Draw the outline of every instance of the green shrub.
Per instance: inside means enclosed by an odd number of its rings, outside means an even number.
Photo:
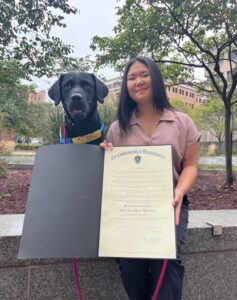
[[[237,156],[237,151],[236,150],[234,151],[233,149],[232,156]]]
[[[39,147],[43,145],[41,144],[16,144],[16,147],[14,148],[21,150],[35,150],[39,148]]]
[[[103,104],[105,105],[100,105],[99,104],[98,109],[100,116],[100,117],[105,126],[106,130],[107,131],[103,134],[105,135],[112,122],[116,119],[116,110],[113,105],[109,104]]]
[[[233,172],[236,173],[237,173],[237,167],[233,167]]]
[[[46,119],[43,125],[43,133],[42,137],[43,137],[44,144],[58,144],[60,140],[60,129],[64,121],[64,114],[62,106],[55,107],[51,105],[50,107],[49,105],[47,112],[45,116]]]
[[[0,159],[0,178],[6,178],[7,176],[7,164],[5,160]]]

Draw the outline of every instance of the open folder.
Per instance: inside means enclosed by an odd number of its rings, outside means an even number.
[[[174,214],[174,210],[171,204],[173,197],[172,151],[171,145],[157,146],[136,146],[116,147],[111,151],[106,151],[95,145],[69,145],[53,145],[41,147],[37,152],[34,165],[18,258],[56,258],[61,257],[65,258],[78,257],[82,258],[105,257],[176,258],[176,244]]]

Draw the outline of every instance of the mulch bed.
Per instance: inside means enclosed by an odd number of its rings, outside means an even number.
[[[192,210],[237,209],[237,182],[235,181],[232,190],[223,189],[222,186],[224,182],[224,173],[220,172],[201,171],[199,175],[196,183],[189,193],[190,209]],[[9,170],[7,179],[0,179],[0,214],[21,214],[25,212],[27,199],[31,180],[32,170],[25,170],[15,169],[13,170]]]
[[[232,209],[237,209],[237,178],[235,180],[231,190],[223,188],[225,180],[225,173],[223,172],[205,171],[207,172],[201,171],[195,184],[189,193],[190,206],[188,207],[192,210],[209,210]]]

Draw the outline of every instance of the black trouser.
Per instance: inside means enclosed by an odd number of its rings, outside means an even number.
[[[118,260],[120,270],[123,283],[126,291],[130,300],[147,300],[151,299],[156,287],[161,271],[163,260],[149,259],[125,259],[123,258]],[[182,287],[184,272],[184,268],[181,264],[181,260],[179,258],[175,260],[169,260],[163,282],[157,300],[181,300],[182,292]],[[186,195],[185,197],[182,206],[180,217],[180,224],[176,226],[177,248],[177,253],[179,254],[181,246],[185,243],[188,220],[188,201]]]

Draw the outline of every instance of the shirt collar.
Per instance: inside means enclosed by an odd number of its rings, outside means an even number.
[[[162,113],[159,121],[174,121],[175,119],[175,114],[174,110],[170,109],[164,109]],[[135,110],[133,110],[130,120],[129,125],[133,125],[138,124],[140,123],[138,118],[136,117]]]

